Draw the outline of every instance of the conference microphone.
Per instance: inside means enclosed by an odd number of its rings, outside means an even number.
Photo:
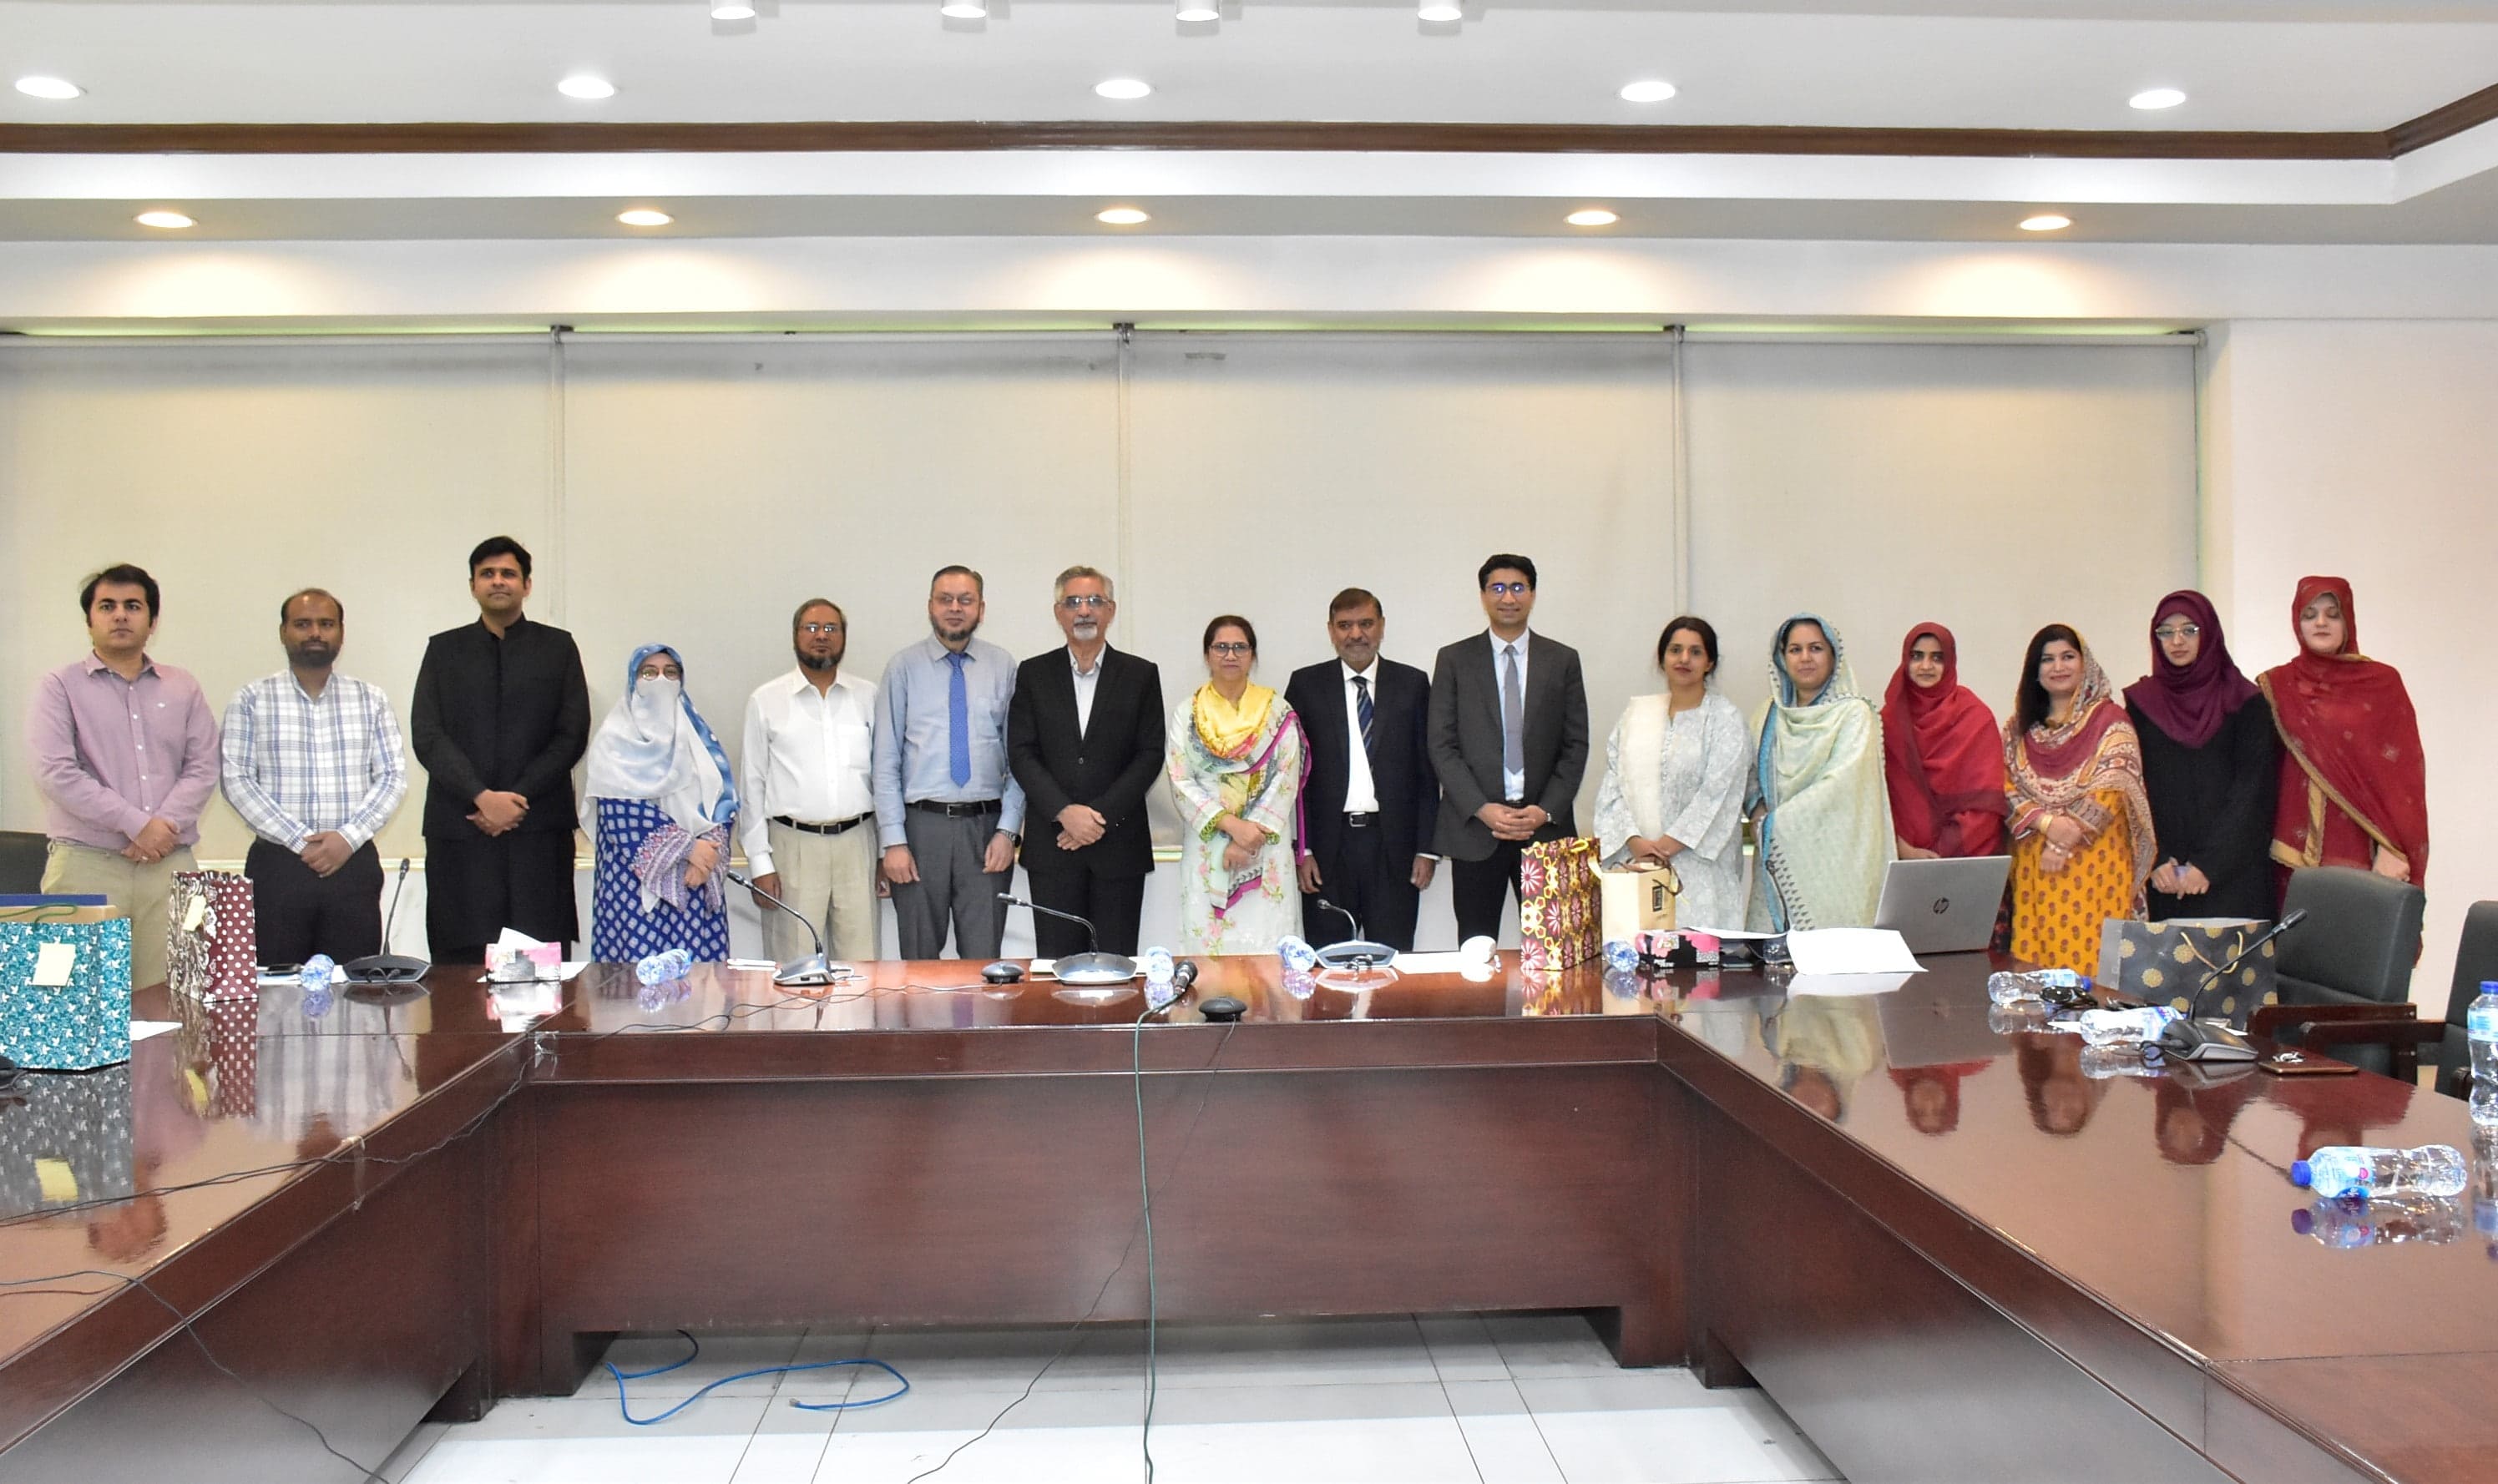
[[[1366,939],[1361,922],[1352,912],[1322,896],[1314,894],[1305,900],[1318,906],[1340,916],[1352,927],[1353,937],[1316,950],[1316,958],[1321,964],[1330,968],[1365,969],[1390,965],[1395,958],[1395,950],[1384,944]]]
[[[1137,963],[1127,956],[1103,952],[1098,949],[1098,933],[1092,922],[1083,917],[1018,898],[1009,892],[1000,891],[995,896],[1002,902],[1074,923],[1084,928],[1088,935],[1088,951],[1055,960],[1053,975],[1062,983],[1076,987],[1093,987],[1126,984],[1137,976]]]
[[[2236,970],[2246,959],[2302,922],[2308,914],[2304,907],[2289,913],[2252,942],[2243,947],[2225,963],[2211,971],[2194,995],[2191,1019],[2199,1020],[2208,1018],[2205,1014],[2205,997],[2218,983]],[[2250,1014],[2255,1007],[2251,1004],[2245,1009]]]
[[[412,862],[410,857],[401,857],[381,940],[382,952],[354,959],[340,967],[346,987],[376,986],[398,990],[414,988],[432,966],[428,961],[410,956],[391,954],[389,949],[398,907]]]
[[[814,922],[771,893],[759,888],[751,878],[732,869],[723,868],[723,874],[732,882],[749,890],[759,900],[767,902],[800,922],[807,930],[815,946],[813,954],[783,964],[774,972],[773,983],[780,986],[817,987],[828,986],[855,972],[849,965],[830,963],[820,933]]]

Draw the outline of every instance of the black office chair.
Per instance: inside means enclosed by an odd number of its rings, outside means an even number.
[[[0,832],[0,895],[29,895],[39,893],[48,859],[48,837],[41,832]]]
[[[2286,1005],[2394,1004],[2410,1001],[2412,973],[2420,952],[2424,896],[2419,887],[2354,868],[2322,867],[2293,871],[2284,902],[2284,916],[2304,908],[2308,919],[2281,938],[2276,969],[2281,1002]]]
[[[2435,1090],[2459,1098],[2469,1096],[2472,1074],[2466,1016],[2483,982],[2498,981],[2498,900],[2476,902],[2468,909],[2458,946],[2441,1040],[2436,1044]]]

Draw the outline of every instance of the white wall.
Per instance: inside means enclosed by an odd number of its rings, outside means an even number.
[[[2287,660],[2294,650],[2289,604],[2297,578],[2318,572],[2350,579],[2365,651],[2401,669],[2419,716],[2426,754],[2431,837],[2425,949],[2413,991],[2427,1015],[2442,1015],[2463,911],[2471,901],[2498,897],[2498,773],[2491,766],[2491,737],[2498,732],[2498,692],[2486,680],[2487,592],[2498,570],[2498,321],[2290,321],[2238,322],[2215,332],[2207,346],[2203,400],[2208,516],[2203,567],[2237,658],[2250,674]]]

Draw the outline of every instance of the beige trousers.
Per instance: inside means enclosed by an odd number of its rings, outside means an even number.
[[[55,839],[50,841],[41,891],[55,895],[101,895],[132,921],[132,983],[134,990],[166,981],[168,949],[168,901],[173,872],[197,868],[192,849],[182,845],[153,864],[137,864],[114,852]]]
[[[854,962],[872,961],[881,957],[881,909],[876,888],[879,858],[873,818],[838,836],[826,837],[772,823],[768,826],[773,862],[781,882],[780,898],[819,926],[831,959]],[[785,914],[765,906],[761,912],[773,957],[785,963],[814,951],[803,928]]]

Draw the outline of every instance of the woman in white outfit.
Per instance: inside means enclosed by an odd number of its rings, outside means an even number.
[[[1745,921],[1747,881],[1740,830],[1745,790],[1754,754],[1753,739],[1738,708],[1718,692],[1713,680],[1718,659],[1717,636],[1706,620],[1685,615],[1668,622],[1659,640],[1656,660],[1670,686],[1666,693],[1633,697],[1611,733],[1594,819],[1603,858],[1609,861],[1626,850],[1632,863],[1672,865],[1681,886],[1675,917],[1681,927],[1741,929]]]

